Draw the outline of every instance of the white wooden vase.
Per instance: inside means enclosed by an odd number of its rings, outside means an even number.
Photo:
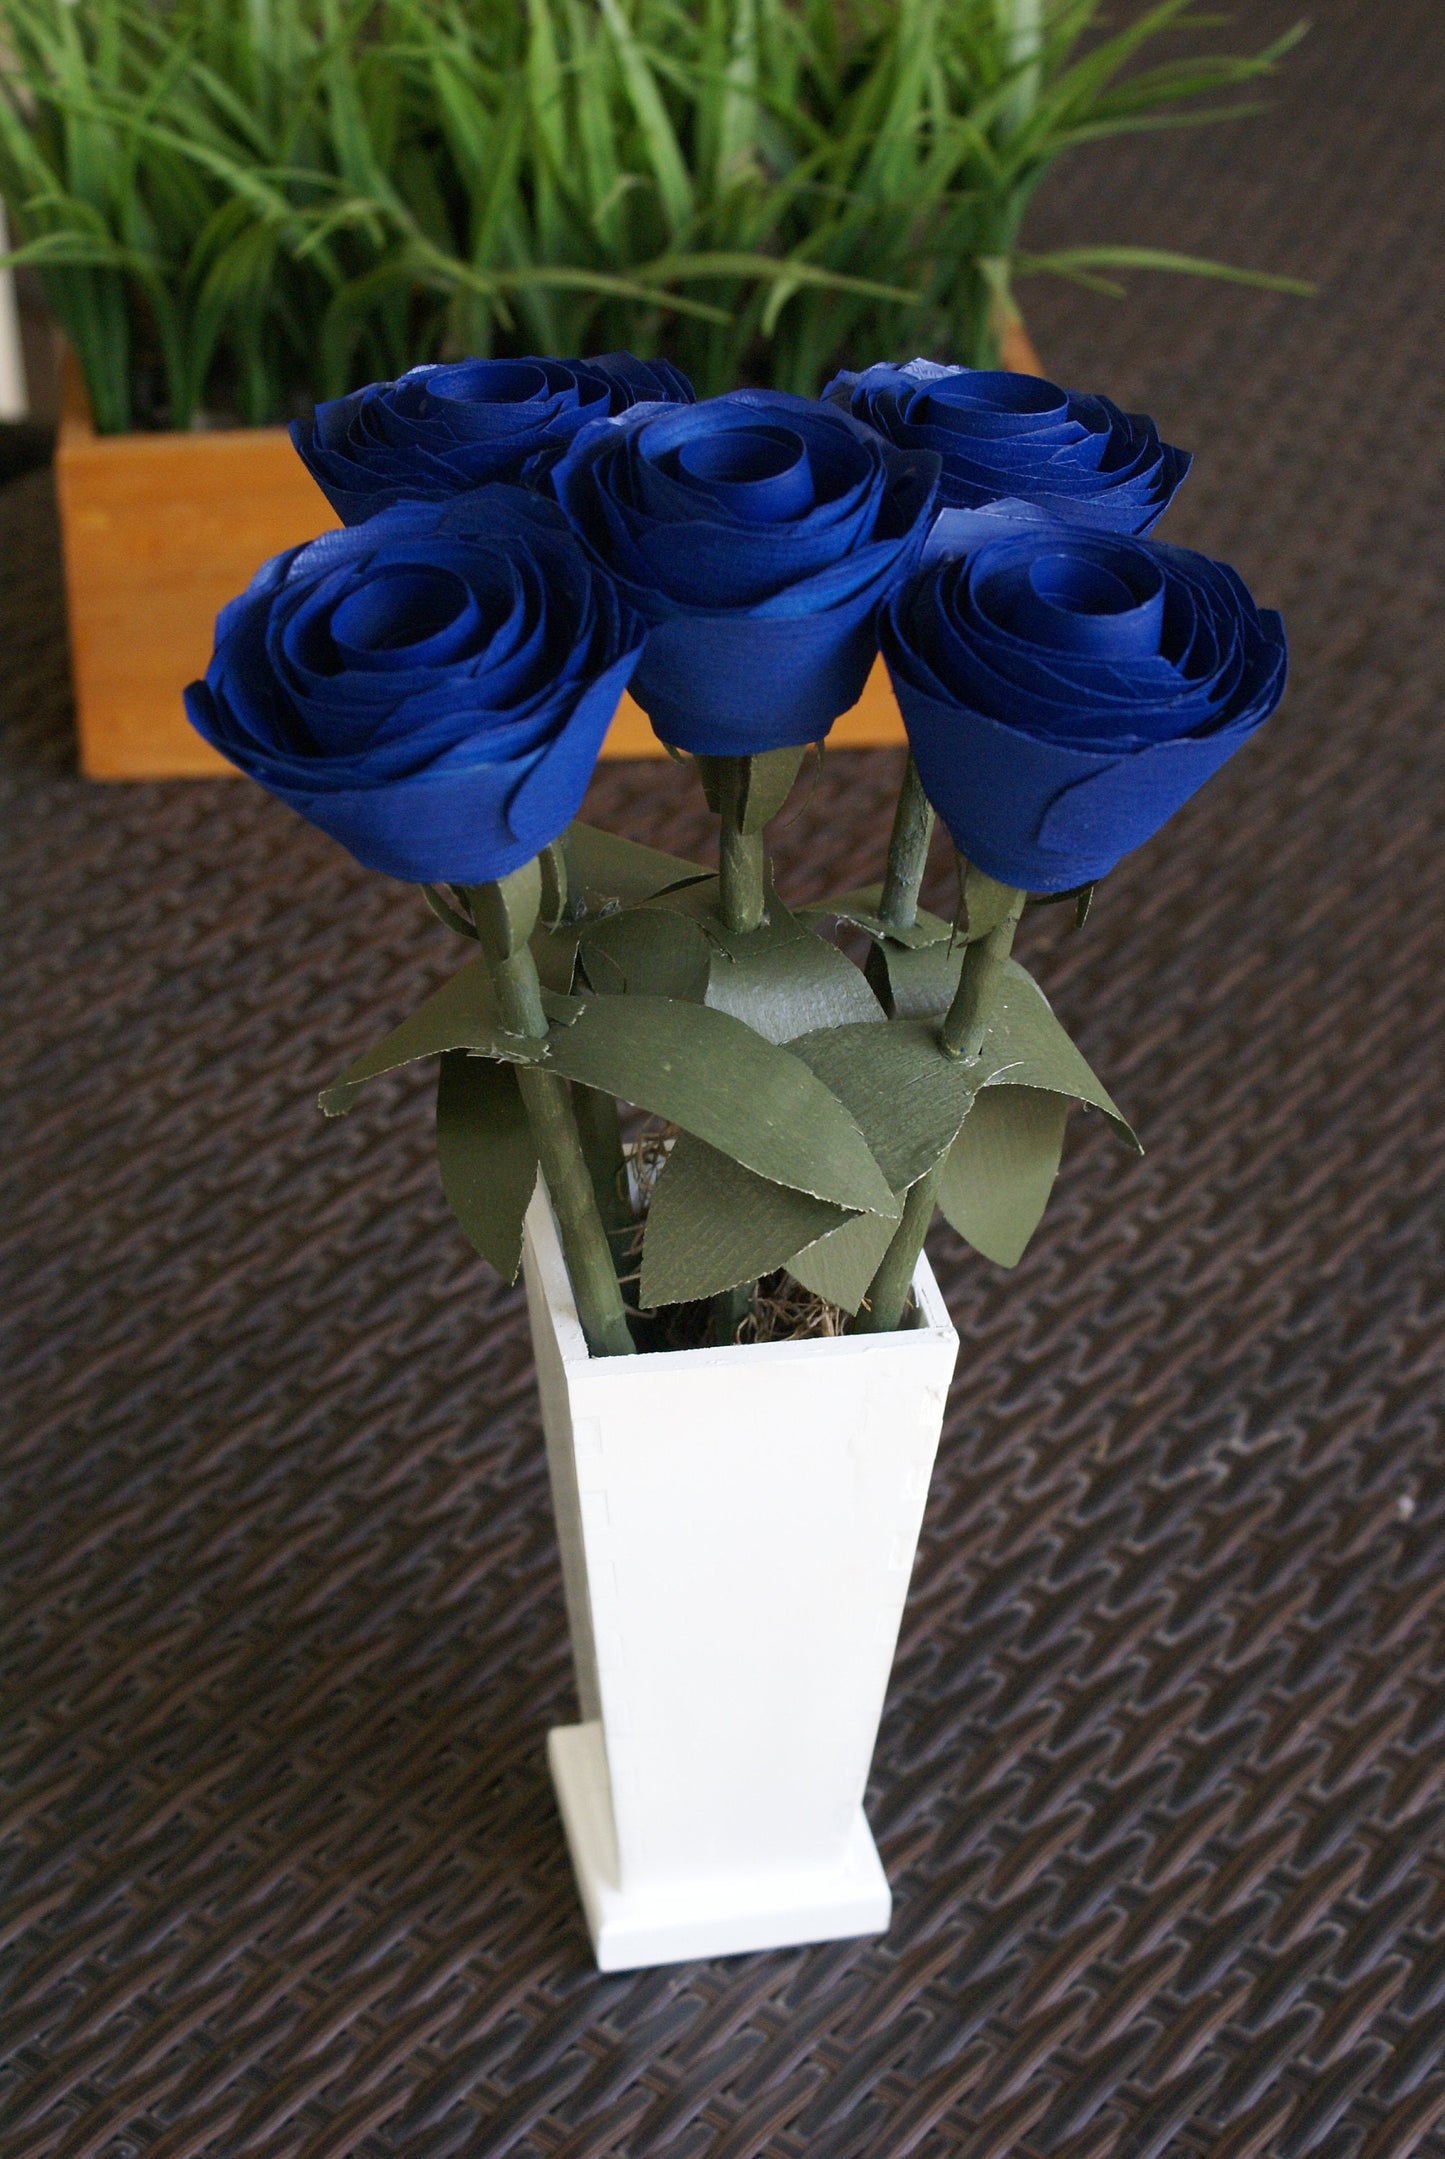
[[[926,1259],[913,1278],[921,1325],[889,1334],[595,1359],[587,1353],[550,1208],[540,1185],[527,1217],[524,1267],[582,1721],[549,1733],[549,1764],[598,1967],[611,1970],[881,1932],[889,1922],[892,1896],[861,1808],[958,1342]]]

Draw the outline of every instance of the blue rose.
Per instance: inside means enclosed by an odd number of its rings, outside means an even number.
[[[678,410],[633,413],[581,431],[552,474],[553,489],[577,530],[632,604],[653,626],[632,689],[662,740],[696,754],[741,755],[816,741],[857,700],[876,651],[876,609],[884,596],[918,559],[933,500],[938,461],[925,453],[898,450],[829,405],[780,393],[744,390]]]
[[[624,351],[587,360],[485,359],[415,367],[397,381],[375,383],[346,397],[319,405],[309,426],[293,423],[290,436],[303,460],[343,522],[356,525],[399,500],[443,500],[492,480],[536,485],[581,426],[647,401],[692,404],[695,394],[685,375],[665,361],[645,362]]]
[[[191,724],[225,756],[373,868],[406,881],[475,884],[508,875],[556,837],[578,809],[615,707],[635,664],[644,629],[587,561],[554,503],[498,484],[445,505],[406,504],[274,558],[218,619],[215,652],[205,678],[185,692]]]
[[[1280,616],[1258,608],[1234,570],[1198,554],[1158,543],[1057,524],[1013,531],[965,557],[929,564],[894,596],[883,618],[882,645],[924,788],[964,857],[998,881],[1037,893],[1064,891],[1101,877],[1163,824],[1276,708],[1283,690],[1288,655]]]
[[[1016,518],[1051,516],[1131,534],[1147,533],[1162,515],[1191,467],[1192,455],[1161,441],[1155,423],[1144,415],[1126,414],[1106,398],[1071,393],[1035,376],[946,366],[919,359],[902,366],[883,364],[835,377],[824,394],[899,446],[935,451],[943,461],[939,497],[949,552],[986,538],[990,528],[951,514],[1003,506]]]

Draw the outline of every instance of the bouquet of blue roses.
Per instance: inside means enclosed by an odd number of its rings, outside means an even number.
[[[518,1272],[526,1211],[542,1177],[593,1354],[623,1354],[658,1340],[656,1314],[687,1310],[695,1339],[739,1339],[760,1283],[792,1282],[861,1331],[905,1325],[914,1271],[936,1207],[988,1259],[1016,1264],[1048,1201],[1072,1102],[1095,1105],[1131,1146],[1135,1137],[1010,948],[1025,905],[1070,896],[1082,915],[1097,880],[1151,835],[1274,710],[1285,683],[1284,629],[1225,565],[1148,538],[1190,465],[1146,419],[1032,377],[916,362],[839,376],[817,400],[746,389],[700,403],[675,368],[618,355],[429,366],[321,408],[295,439],[345,527],[268,564],[220,617],[212,665],[186,695],[193,724],[226,756],[375,869],[419,885],[436,914],[477,949],[457,974],[322,1095],[334,1114],[375,1074],[438,1057],[437,1134],[443,1188],[472,1245],[510,1280]],[[764,836],[809,751],[857,699],[881,645],[911,746],[881,882],[798,912],[773,887]],[[577,821],[610,717],[627,686],[672,754],[691,761],[719,826],[718,868],[663,855]],[[918,906],[935,817],[959,853],[961,902],[951,923]],[[667,1130],[647,1180],[628,1173],[621,1114],[632,1110]],[[839,923],[867,941],[861,967],[834,940]]]

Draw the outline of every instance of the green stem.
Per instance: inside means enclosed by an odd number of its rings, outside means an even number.
[[[617,1102],[602,1091],[574,1084],[571,1090],[573,1108],[598,1210],[606,1233],[619,1283],[636,1274],[637,1263],[637,1224],[633,1216],[625,1152]]]
[[[1016,890],[1009,913],[993,930],[966,946],[957,990],[940,1029],[941,1044],[948,1055],[973,1060],[981,1053],[992,1005],[1007,962],[1026,895]]]
[[[711,1298],[710,1339],[717,1346],[736,1345],[738,1330],[751,1311],[756,1286],[755,1282],[744,1282]]]
[[[610,1247],[598,1211],[565,1080],[531,1065],[518,1067],[519,1085],[543,1170],[581,1323],[593,1354],[607,1356],[635,1353]]]
[[[518,1065],[517,1079],[558,1227],[564,1258],[583,1330],[596,1356],[635,1353],[615,1268],[567,1083],[559,1074],[534,1065]],[[505,910],[477,904],[478,893],[472,894],[473,913],[490,970],[503,1028],[528,1040],[544,1039],[548,1028],[536,966],[529,947],[521,936],[509,952],[510,925],[504,926]]]
[[[948,1056],[975,1059],[981,1052],[991,1010],[1027,895],[1015,890],[1008,915],[997,927],[965,947],[959,986],[940,1031],[941,1046]],[[909,1189],[900,1221],[852,1328],[856,1332],[884,1332],[898,1329],[907,1308],[913,1278],[933,1214],[936,1190],[946,1157]]]
[[[742,808],[748,784],[748,761],[743,758],[719,759],[718,811],[721,819],[719,871],[721,916],[729,931],[750,932],[760,927],[764,919],[766,862],[762,833],[742,830]]]
[[[943,1165],[941,1160],[907,1192],[901,1219],[850,1330],[856,1333],[895,1331],[900,1327],[911,1296],[913,1279],[934,1210],[935,1196]]]
[[[934,812],[925,793],[912,755],[908,756],[894,818],[878,915],[892,929],[910,929],[916,924],[920,889],[925,870],[934,824]]]
[[[505,1031],[532,1040],[544,1039],[548,1031],[548,1022],[541,998],[541,987],[533,955],[525,943],[510,954],[498,957],[489,949],[485,935],[482,940],[496,995],[499,1014]]]
[[[573,1106],[598,1208],[609,1237],[630,1233],[633,1226],[627,1194],[626,1165],[616,1104],[611,1097],[595,1089],[579,1086],[573,1088]]]

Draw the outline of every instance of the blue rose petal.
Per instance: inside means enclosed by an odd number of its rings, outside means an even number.
[[[355,525],[402,500],[442,501],[493,480],[544,487],[549,469],[581,427],[641,404],[691,404],[696,396],[685,375],[666,361],[643,361],[626,352],[584,360],[478,359],[419,366],[395,381],[374,383],[346,397],[318,404],[310,424],[292,423],[290,432],[296,449],[345,525]]]
[[[274,559],[219,616],[212,665],[185,693],[191,722],[223,755],[340,842],[367,866],[412,882],[480,883],[507,875],[556,837],[578,810],[608,725],[639,657],[644,627],[584,556],[556,505],[499,483],[441,505],[405,504]]]
[[[1274,711],[1284,690],[1288,655],[1280,616],[1258,607],[1232,568],[1186,550],[1075,525],[1016,528],[966,556],[927,564],[893,595],[881,621],[882,645],[923,786],[963,856],[1000,882],[1040,894],[1095,881],[1151,836]]]
[[[1190,468],[1192,455],[1162,441],[1148,416],[1124,413],[1107,398],[1069,392],[1039,377],[950,366],[919,359],[900,366],[882,362],[859,373],[842,372],[827,385],[825,396],[899,446],[933,451],[941,457],[940,522],[952,553],[988,538],[987,528],[962,513],[1009,514],[1026,523],[1042,514],[1125,533],[1146,534],[1163,514]]]
[[[685,408],[645,409],[581,429],[551,475],[555,494],[595,560],[615,579],[627,602],[653,625],[632,689],[663,741],[696,754],[743,755],[817,740],[858,698],[877,648],[875,613],[889,590],[917,561],[931,513],[938,461],[927,453],[900,451],[828,405],[775,392],[741,391]]]

